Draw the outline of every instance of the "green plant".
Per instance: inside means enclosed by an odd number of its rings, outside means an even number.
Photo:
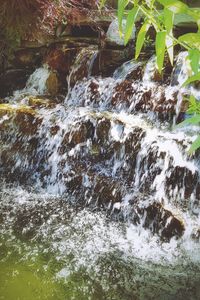
[[[122,22],[123,18],[126,18],[126,25],[124,41],[126,45],[131,37],[132,30],[135,25],[138,16],[143,20],[142,24],[137,35],[135,50],[135,60],[139,57],[150,27],[154,28],[156,34],[155,41],[155,48],[157,68],[160,73],[162,72],[165,55],[167,51],[171,63],[173,66],[174,58],[174,46],[179,45],[188,51],[188,57],[191,67],[192,75],[184,84],[185,86],[194,82],[200,80],[200,11],[198,10],[192,9],[182,1],[176,0],[118,0],[118,12],[119,30],[122,34]],[[188,33],[176,38],[173,34],[174,22],[175,16],[180,15],[181,13],[192,18],[197,25],[198,29],[197,33]],[[181,124],[200,124],[199,104],[195,99],[193,95],[191,95],[189,109],[188,113],[192,116]],[[200,147],[200,135],[194,142],[191,147],[190,154]],[[106,1],[102,0],[102,5],[104,5]],[[130,6],[132,7],[127,10]]]

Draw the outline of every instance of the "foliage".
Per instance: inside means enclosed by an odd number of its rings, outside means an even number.
[[[119,30],[122,31],[122,19],[126,16],[125,44],[127,44],[129,40],[138,15],[143,19],[143,23],[140,28],[137,36],[135,52],[136,60],[139,56],[143,47],[148,31],[151,26],[155,29],[156,34],[155,43],[155,50],[157,67],[160,73],[162,72],[165,54],[167,52],[171,63],[173,66],[174,58],[174,46],[179,45],[188,51],[188,56],[187,58],[190,62],[192,72],[191,77],[183,84],[185,86],[200,80],[200,13],[198,10],[192,9],[182,1],[176,0],[118,0],[118,10]],[[197,25],[198,29],[197,33],[189,33],[182,35],[178,38],[173,35],[174,17],[179,14],[183,14],[191,17]],[[190,100],[190,104],[188,112],[192,116],[181,124],[200,124],[200,105],[191,94]],[[190,151],[191,153],[200,147],[200,137],[198,137],[191,147]]]

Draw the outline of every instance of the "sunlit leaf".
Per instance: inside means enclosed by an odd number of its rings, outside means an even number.
[[[179,42],[185,43],[186,44],[192,48],[195,48],[200,49],[200,33],[188,33],[183,35],[178,38]]]
[[[188,85],[189,84],[193,82],[198,81],[200,80],[200,72],[192,76],[185,81],[182,86],[183,86],[183,87]]]
[[[163,5],[163,6],[171,11],[176,14],[179,13],[187,13],[189,9],[189,7],[187,5],[180,1],[176,0],[158,0],[159,3]]]
[[[166,47],[169,57],[171,65],[173,65],[174,55],[174,42],[172,36],[167,34],[166,37]]]
[[[158,32],[156,36],[156,56],[157,66],[160,73],[162,72],[163,65],[164,61],[165,51],[166,35],[166,31],[160,31],[162,32]]]
[[[164,10],[164,22],[166,30],[168,34],[171,33],[173,28],[174,14],[173,12],[166,8]]]
[[[119,31],[121,35],[122,33],[122,20],[123,22],[124,11],[129,2],[129,0],[118,0],[118,15]]]
[[[188,51],[188,59],[190,60],[190,64],[193,72],[194,74],[194,75],[198,73],[199,69],[200,61],[200,51],[196,49],[192,49]]]
[[[200,114],[197,114],[185,120],[176,126],[178,127],[182,127],[186,125],[195,125],[200,123]]]
[[[198,149],[200,148],[200,136],[198,136],[194,142],[192,144],[189,150],[189,153],[192,154]]]
[[[138,7],[134,7],[128,14],[126,22],[126,27],[124,41],[125,45],[127,44],[132,35],[133,28],[138,11]]]
[[[144,44],[146,34],[150,26],[150,25],[149,21],[146,21],[142,26],[140,29],[140,30],[137,37],[136,46],[135,58],[137,59],[139,56],[141,51]]]
[[[173,30],[174,14],[173,12],[166,8],[164,10],[164,22],[167,33],[166,38],[166,47],[169,57],[171,64],[172,65],[173,65],[174,55],[174,50],[173,45],[174,47],[173,34]]]

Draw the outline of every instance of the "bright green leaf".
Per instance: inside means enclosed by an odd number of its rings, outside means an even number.
[[[173,65],[174,55],[174,42],[172,36],[167,34],[166,37],[166,47],[169,57],[171,65]]]
[[[124,41],[125,45],[127,44],[132,34],[133,28],[138,11],[138,7],[134,7],[128,14],[126,22],[126,26],[125,33]]]
[[[174,14],[173,12],[166,8],[164,10],[164,22],[166,30],[168,34],[171,33],[173,28]]]
[[[150,25],[149,21],[146,21],[142,26],[140,29],[140,30],[137,37],[136,46],[135,58],[137,59],[139,56],[143,46],[145,39],[146,34],[150,26]]]
[[[179,42],[184,43],[190,47],[193,48],[200,49],[200,33],[188,33],[183,35],[178,38]]]
[[[192,144],[189,150],[189,153],[192,154],[198,149],[200,148],[200,136],[198,136],[194,142]]]
[[[185,120],[176,126],[178,127],[182,127],[186,125],[195,125],[200,123],[200,114],[197,114]]]
[[[171,11],[176,14],[179,13],[187,13],[189,9],[189,7],[187,5],[180,1],[176,0],[158,0],[159,3],[163,5],[163,6]]]
[[[199,101],[197,101],[195,97],[192,95],[190,95],[189,102],[189,107],[187,111],[188,114],[195,114],[193,113],[199,114],[200,112],[200,105]]]
[[[121,35],[122,33],[122,23],[123,19],[124,11],[129,2],[129,0],[118,0],[118,16],[119,30]]]
[[[162,72],[163,65],[164,61],[165,51],[166,35],[166,31],[161,31],[157,33],[156,38],[156,54],[157,66],[160,73]]]
[[[190,60],[190,64],[193,72],[195,76],[197,74],[199,70],[200,60],[200,51],[196,49],[192,49],[188,51],[188,59]]]
[[[200,72],[192,76],[185,81],[182,86],[184,87],[185,86],[193,82],[198,81],[200,80]]]
[[[169,57],[171,65],[173,65],[174,55],[174,50],[173,31],[174,13],[168,9],[166,7],[164,10],[164,22],[167,33],[166,38],[166,47]]]

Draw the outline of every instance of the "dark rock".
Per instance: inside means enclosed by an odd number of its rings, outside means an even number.
[[[21,69],[13,69],[11,70],[7,70],[5,73],[1,74],[0,75],[0,97],[5,97],[12,94],[13,92],[13,91],[21,89],[25,87],[28,77],[29,77],[33,70]]]
[[[166,192],[169,193],[169,191],[173,190],[177,188],[178,188],[178,190],[184,189],[184,199],[189,199],[194,190],[195,185],[196,186],[199,179],[199,176],[197,171],[194,173],[190,170],[185,167],[175,166],[177,167],[173,167],[173,169],[170,173],[170,176],[167,177],[166,182]]]

